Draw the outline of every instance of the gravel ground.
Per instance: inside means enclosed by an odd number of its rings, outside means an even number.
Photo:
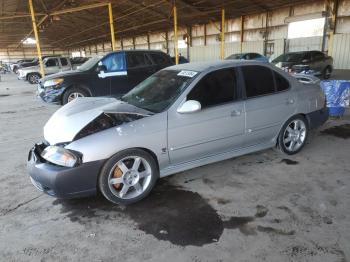
[[[26,170],[27,153],[34,143],[42,140],[42,127],[49,117],[58,107],[44,104],[35,98],[35,86],[16,79],[14,75],[1,75],[0,88],[0,261],[200,261],[255,261],[282,262],[287,261],[344,262],[350,260],[350,160],[350,118],[330,120],[319,130],[313,132],[307,145],[302,152],[294,156],[286,156],[272,149],[194,169],[160,180],[152,194],[142,202],[125,208],[110,204],[100,196],[73,200],[58,200],[38,192],[30,183]]]

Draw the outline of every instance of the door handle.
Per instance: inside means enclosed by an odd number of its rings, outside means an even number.
[[[239,110],[233,110],[231,113],[231,117],[241,116],[239,115],[241,115],[241,111]]]
[[[286,104],[294,104],[295,101],[293,100],[295,99],[289,98],[286,99]]]

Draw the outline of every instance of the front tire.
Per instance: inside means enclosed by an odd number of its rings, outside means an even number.
[[[106,199],[116,204],[128,205],[139,201],[144,198],[150,193],[156,182],[159,176],[159,171],[155,159],[148,153],[140,149],[128,149],[130,150],[125,150],[118,153],[108,160],[102,169],[99,178],[98,185],[101,192]]]
[[[33,74],[29,74],[27,80],[28,78],[28,82],[31,84],[38,84],[41,77],[41,75],[37,73],[31,73]]]
[[[87,92],[84,90],[80,88],[76,88],[74,87],[69,89],[63,94],[62,103],[64,105],[70,102],[79,97],[85,97],[89,96]]]
[[[286,122],[282,128],[278,138],[278,145],[280,150],[284,153],[290,155],[296,154],[302,150],[306,143],[309,131],[307,120],[303,116],[299,115],[291,118]]]

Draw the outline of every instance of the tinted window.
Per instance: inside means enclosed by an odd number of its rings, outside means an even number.
[[[277,91],[283,91],[288,89],[289,88],[289,84],[288,80],[283,77],[283,76],[278,73],[274,71],[273,72],[275,78],[276,88]]]
[[[56,59],[48,59],[45,64],[48,68],[49,67],[58,66],[59,64],[58,65],[58,60]]]
[[[236,82],[235,71],[232,69],[225,69],[212,72],[203,77],[200,81],[191,91],[187,96],[187,100],[195,100],[201,103],[202,108],[221,104],[232,101],[237,98],[236,91]]]
[[[127,56],[128,67],[131,68],[147,66],[152,64],[149,58],[146,54],[139,52],[141,53],[135,52],[137,53],[128,53]]]
[[[61,58],[61,65],[63,66],[67,66],[68,64],[68,62],[66,58]]]
[[[272,93],[274,93],[274,80],[272,72],[269,68],[261,66],[243,66],[242,69],[246,90],[246,96],[248,97],[252,97],[264,95]]]
[[[124,55],[124,53],[114,53],[106,57],[102,60],[102,64],[106,66],[107,70],[107,72],[114,72],[124,70],[126,70]]]
[[[169,61],[168,57],[162,54],[152,53],[150,55],[155,64],[160,65],[164,64],[168,64],[169,62]]]
[[[324,58],[324,54],[320,52],[314,52],[312,55],[314,60],[319,60]]]

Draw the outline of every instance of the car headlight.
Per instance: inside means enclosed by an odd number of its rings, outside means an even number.
[[[47,87],[56,86],[62,83],[65,80],[62,78],[57,78],[59,79],[54,79],[45,81],[44,83],[44,87]]]
[[[46,160],[54,164],[61,166],[69,167],[73,167],[77,165],[78,164],[80,159],[76,154],[71,151],[61,147],[57,146],[49,146],[45,148],[41,154],[41,158],[42,157]]]

